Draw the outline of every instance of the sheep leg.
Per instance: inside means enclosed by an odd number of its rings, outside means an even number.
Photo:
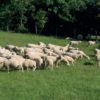
[[[73,66],[74,64],[73,60],[72,62],[71,62]]]
[[[58,63],[59,64],[61,60],[58,60],[56,63],[56,67],[58,67]]]
[[[66,60],[68,66],[70,66],[69,62],[70,61]]]
[[[29,67],[27,65],[27,72],[29,72]]]
[[[35,71],[36,70],[36,66],[33,66],[33,71]]]
[[[53,70],[53,66],[54,62],[52,60],[51,66],[51,70]]]
[[[22,71],[23,73],[24,71],[23,66],[20,66]]]
[[[52,71],[53,69],[53,62],[48,62],[49,66],[47,67],[51,68]]]
[[[100,68],[100,61],[98,61],[98,65]]]
[[[51,65],[51,70],[53,70],[53,65]]]
[[[47,61],[45,61],[44,63],[44,67],[45,69],[47,65]]]
[[[8,74],[10,69],[9,66],[7,66],[8,72]]]

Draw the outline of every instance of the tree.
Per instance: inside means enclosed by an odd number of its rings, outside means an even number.
[[[7,31],[9,31],[11,21],[12,13],[11,8],[10,10],[10,5],[6,5],[6,7],[5,5],[3,10],[1,7],[0,13],[1,11],[0,16],[1,23],[2,29],[3,29]],[[4,9],[5,9],[5,10],[4,11]]]
[[[28,29],[25,28],[25,24],[27,21],[27,16],[26,18],[25,14],[27,10],[27,6],[29,5],[29,1],[25,0],[12,0],[12,4],[14,13],[18,15],[18,20],[19,20],[17,24],[16,22],[17,26],[17,31],[22,32],[24,32]]]
[[[44,27],[46,22],[47,22],[46,12],[44,10],[40,9],[41,10],[37,11],[35,18],[35,32],[37,33],[41,33]]]

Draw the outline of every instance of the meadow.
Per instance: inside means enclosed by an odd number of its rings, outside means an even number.
[[[98,47],[99,43],[94,46],[92,46],[88,47],[86,41],[82,41],[82,42],[78,47],[82,50],[88,55],[89,55],[91,59],[90,61],[86,59],[78,60],[75,62],[74,66],[68,66],[64,63],[60,63],[58,68],[54,68],[54,70],[53,71],[48,69],[42,70],[36,70],[35,72],[29,71],[30,72],[25,71],[24,73],[17,71],[12,71],[8,74],[5,70],[4,72],[0,71],[0,100],[100,100],[100,69],[97,65],[97,61],[96,61],[94,49]],[[13,44],[19,46],[24,46],[28,43],[37,43],[40,41],[41,41],[47,44],[50,43],[61,45],[63,45],[63,46],[70,42],[64,39],[59,39],[51,36],[51,37],[42,36],[29,34],[25,34],[6,32],[0,32],[0,45],[3,46],[7,45],[8,44]]]

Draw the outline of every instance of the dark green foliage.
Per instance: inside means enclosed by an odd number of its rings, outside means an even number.
[[[98,33],[100,31],[99,27],[100,17],[100,1],[98,0],[1,0],[0,3],[0,29],[3,30],[9,31],[10,30],[22,32],[27,32],[25,31],[39,33],[43,33],[43,30],[47,30],[49,31],[52,29],[57,34],[55,31],[58,29],[60,30],[59,26],[63,26],[63,28],[64,32],[62,32],[62,34],[67,33],[67,29],[69,33],[71,29],[73,34],[75,29],[77,33],[84,33],[83,29],[84,30],[86,31],[85,33],[87,34],[88,32],[87,31],[92,29]],[[66,26],[69,26],[69,22],[71,24],[70,28],[66,28]],[[53,29],[52,27],[57,27]],[[58,17],[58,20],[54,20],[57,19]],[[89,21],[88,23],[86,22]],[[61,34],[60,32],[59,34]],[[54,17],[55,16],[57,17]]]

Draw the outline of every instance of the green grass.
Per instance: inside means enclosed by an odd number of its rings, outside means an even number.
[[[53,71],[49,70],[36,70],[35,72],[29,71],[31,72],[26,72],[22,73],[17,71],[13,71],[9,74],[6,72],[0,72],[0,100],[100,100],[100,67],[99,69],[96,63],[95,57],[93,57],[94,53],[94,47],[95,49],[98,45],[98,44],[95,46],[87,47],[87,42],[85,42],[83,41],[78,47],[91,57],[91,61],[88,61],[85,59],[76,61],[75,65],[69,67],[65,65],[67,64],[61,63],[58,68],[54,68],[54,70]],[[27,34],[20,34],[14,33],[0,32],[0,45],[3,46],[7,44],[12,44],[20,46],[24,46],[28,43],[36,43],[40,41],[42,41],[46,43],[50,43],[62,45],[66,45],[69,41],[67,41],[63,39],[59,39],[52,37],[39,36]],[[85,63],[89,63],[88,62],[90,63],[90,65]]]

